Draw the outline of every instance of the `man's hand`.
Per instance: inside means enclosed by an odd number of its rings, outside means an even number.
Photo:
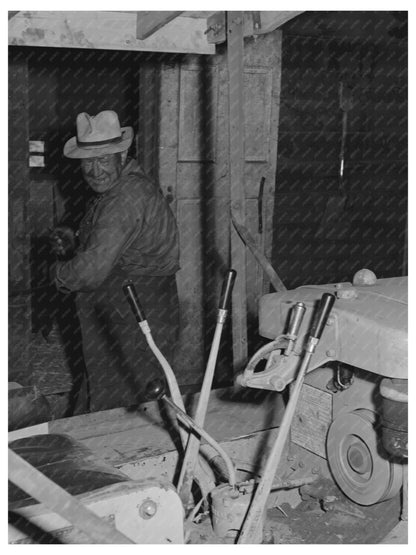
[[[56,255],[58,259],[63,260],[67,260],[71,259],[74,255],[76,248],[77,244],[76,237],[74,232],[71,228],[67,226],[62,225],[58,226],[51,231],[49,238],[52,252]]]

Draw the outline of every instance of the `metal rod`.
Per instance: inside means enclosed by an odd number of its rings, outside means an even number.
[[[194,471],[200,442],[198,438],[190,434],[181,470],[178,485],[179,494],[185,507],[189,501],[194,474]],[[204,425],[206,410],[212,383],[213,371],[215,368],[216,359],[218,352],[223,325],[222,323],[217,323],[212,344],[203,386],[201,390],[200,400],[202,396],[202,402],[198,403],[198,407],[194,419],[195,423],[200,426]]]
[[[218,310],[216,327],[205,374],[194,419],[195,424],[202,428],[204,425],[217,359],[223,327],[225,323],[232,294],[236,273],[232,268],[228,272],[224,280],[221,297]],[[178,485],[178,491],[184,505],[186,507],[191,495],[191,490],[196,462],[198,458],[200,439],[193,435],[190,435],[180,473]]]
[[[208,444],[212,446],[218,453],[224,461],[226,465],[229,479],[229,484],[233,487],[235,487],[236,481],[235,468],[230,458],[218,442],[213,438],[202,428],[196,424],[196,422],[178,407],[168,397],[164,396],[162,398],[175,412],[178,418],[187,426],[193,430],[206,440]]]
[[[270,453],[262,476],[249,509],[238,539],[237,543],[241,544],[252,543],[257,534],[258,529],[262,522],[263,514],[265,510],[267,498],[270,492],[276,472],[278,468],[296,409],[304,378],[312,356],[318,344],[332,307],[335,300],[335,296],[326,292],[321,299],[318,313],[308,339],[301,365],[284,414],[278,435]]]

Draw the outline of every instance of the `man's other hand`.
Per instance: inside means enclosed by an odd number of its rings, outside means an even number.
[[[61,260],[67,260],[71,259],[74,255],[76,248],[76,237],[74,232],[69,226],[61,225],[53,229],[50,234],[49,238],[52,252]]]

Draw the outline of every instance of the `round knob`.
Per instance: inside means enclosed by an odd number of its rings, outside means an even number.
[[[154,400],[159,400],[164,396],[166,389],[165,383],[163,379],[156,378],[148,383],[146,387],[145,396],[148,401]]]
[[[357,286],[372,285],[376,284],[377,280],[376,274],[370,270],[368,269],[362,269],[355,273],[355,274],[353,278],[353,285]]]

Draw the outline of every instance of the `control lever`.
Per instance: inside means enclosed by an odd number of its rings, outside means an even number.
[[[176,377],[169,363],[160,351],[154,342],[146,316],[138,298],[134,285],[132,281],[128,281],[123,285],[123,289],[131,308],[141,330],[144,335],[149,346],[155,356],[162,367],[168,386],[171,397],[177,407],[186,414],[185,408]],[[202,458],[198,458],[198,464],[196,468],[196,477],[201,491],[205,496],[210,491],[211,485],[207,472],[209,468],[206,462]],[[188,442],[189,434],[182,426],[178,426],[181,442],[185,451]]]
[[[263,515],[276,472],[278,468],[296,408],[304,378],[312,356],[318,344],[322,334],[335,300],[335,295],[326,292],[322,297],[319,304],[317,316],[313,324],[304,352],[302,362],[287,405],[277,437],[269,456],[260,481],[251,504],[239,535],[237,543],[242,544],[254,543],[259,526],[261,526]]]
[[[146,321],[146,316],[141,304],[138,298],[136,290],[134,285],[132,281],[129,281],[123,285],[123,291],[125,294],[138,324],[142,323],[142,322]]]
[[[212,385],[219,348],[222,331],[227,315],[231,299],[232,291],[236,276],[236,271],[230,268],[223,282],[221,297],[218,310],[216,327],[208,361],[198,402],[194,418],[195,424],[201,428],[204,426],[208,403]],[[194,435],[190,435],[180,473],[178,484],[178,491],[186,510],[191,494],[191,489],[194,476],[195,465],[198,458],[200,439]]]
[[[297,302],[291,310],[291,314],[289,326],[286,336],[288,340],[288,344],[284,352],[284,356],[288,356],[292,351],[298,335],[300,327],[302,323],[306,308],[305,304],[301,302]]]
[[[122,288],[126,296],[138,324],[145,337],[148,344],[153,353],[162,367],[167,381],[171,397],[178,406],[185,412],[185,409],[179,387],[174,373],[169,363],[156,345],[153,339],[150,327],[146,318],[146,316],[138,297],[135,287],[132,281],[127,281]],[[185,432],[180,429],[181,436],[184,447],[186,446],[187,436]]]
[[[156,379],[148,383],[146,390],[146,398],[149,400],[162,400],[170,406],[175,413],[177,418],[189,429],[207,441],[207,443],[214,448],[224,461],[228,472],[229,482],[231,487],[235,488],[236,484],[236,476],[234,466],[230,458],[217,441],[210,436],[204,429],[197,425],[195,421],[180,408],[179,406],[166,396],[165,389],[165,385],[163,381],[159,379]]]

